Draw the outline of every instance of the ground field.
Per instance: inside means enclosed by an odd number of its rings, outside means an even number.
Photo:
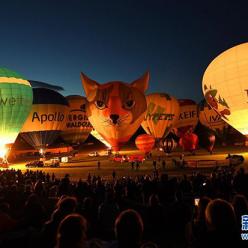
[[[178,159],[181,153],[180,149],[167,156],[162,152],[158,151],[152,151],[153,158],[151,160],[147,160],[142,164],[138,170],[131,168],[131,164],[126,162],[122,163],[111,161],[107,156],[89,157],[88,154],[91,151],[97,151],[101,154],[103,154],[103,146],[97,147],[93,145],[91,146],[83,147],[79,152],[78,156],[68,163],[61,163],[60,168],[31,168],[31,170],[41,170],[47,173],[54,173],[58,178],[64,177],[65,174],[69,174],[72,180],[77,180],[80,178],[85,180],[89,174],[98,176],[99,175],[105,178],[111,178],[113,170],[115,170],[117,177],[128,176],[133,176],[143,174],[151,174],[153,170],[152,160],[158,160],[159,156],[162,162],[163,158],[166,162],[166,167],[165,172],[169,174],[169,176],[177,176],[185,174],[191,174],[196,171],[199,171],[205,173],[210,173],[212,169],[211,165],[202,164],[198,161],[206,160],[212,160],[219,161],[222,166],[226,165],[228,164],[224,161],[228,153],[235,154],[239,154],[245,156],[245,162],[242,166],[248,171],[248,147],[220,147],[215,149],[214,154],[211,155],[204,150],[198,150],[194,156],[186,153],[184,158],[186,161],[195,160],[199,163],[198,169],[188,168],[180,169],[175,167],[172,163],[172,159]],[[25,172],[26,168],[25,165],[26,161],[13,163],[8,167],[11,169],[19,169]],[[127,154],[127,155],[140,153],[135,148],[130,146],[131,147],[125,147],[120,154]],[[161,165],[162,164],[157,162],[157,167],[159,172],[163,172]],[[101,164],[100,169],[97,168],[97,163],[99,160]]]

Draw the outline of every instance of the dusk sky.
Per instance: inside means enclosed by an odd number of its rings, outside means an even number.
[[[59,85],[64,87],[63,95],[76,94],[84,95],[80,77],[80,71],[99,82],[118,80],[128,82],[135,80],[147,70],[151,73],[149,92],[167,92],[178,98],[189,98],[198,101],[202,99],[201,82],[204,71],[210,62],[221,52],[235,45],[248,41],[248,1],[227,1],[217,0],[213,1],[161,0],[84,0],[7,0],[1,2],[0,67],[5,67],[17,71],[28,79],[38,80]]]

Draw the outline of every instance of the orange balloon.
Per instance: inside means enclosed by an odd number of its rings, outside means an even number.
[[[135,140],[136,147],[143,152],[146,153],[150,152],[153,148],[155,143],[155,140],[153,136],[151,135],[146,134],[142,134],[138,136],[137,137]]]
[[[118,151],[123,144],[126,143],[139,127],[144,117],[147,107],[144,93],[148,87],[149,74],[147,73],[142,77],[130,84],[118,81],[109,82],[102,85],[90,79],[85,74],[81,73],[82,82],[88,102],[87,113],[89,120],[94,128],[112,147],[114,151]]]

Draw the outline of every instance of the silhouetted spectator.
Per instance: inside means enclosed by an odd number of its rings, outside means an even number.
[[[115,222],[115,230],[118,243],[118,248],[139,248],[142,240],[143,228],[143,222],[141,217],[139,213],[133,210],[129,209],[120,213]]]
[[[83,248],[87,247],[86,241],[87,235],[86,236],[87,228],[87,223],[86,219],[82,216],[78,214],[70,214],[63,219],[59,225],[57,235],[57,241],[56,248]]]

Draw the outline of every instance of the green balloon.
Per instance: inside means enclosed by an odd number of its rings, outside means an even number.
[[[33,95],[32,89],[30,83],[23,77],[17,73],[8,69],[4,68],[0,68],[0,147],[5,145],[14,143],[32,107]]]

